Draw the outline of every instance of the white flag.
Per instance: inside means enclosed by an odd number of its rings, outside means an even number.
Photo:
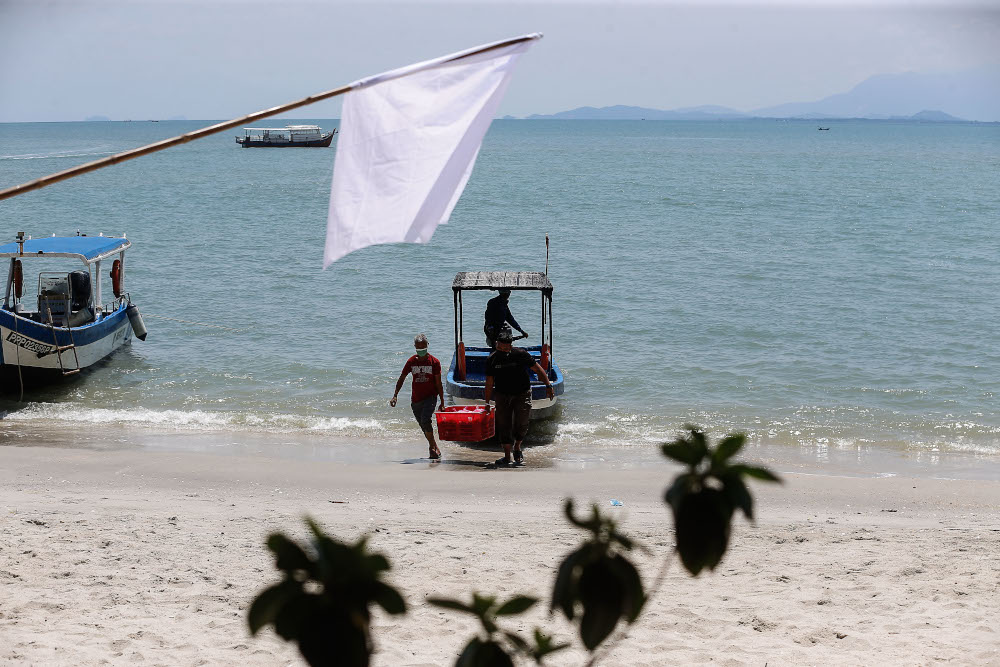
[[[353,251],[374,244],[403,242],[428,243],[437,225],[446,223],[471,174],[482,141],[502,99],[517,59],[540,35],[532,35],[505,46],[488,45],[361,80],[345,96],[335,159],[323,267]]]

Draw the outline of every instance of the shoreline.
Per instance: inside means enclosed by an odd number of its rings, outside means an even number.
[[[271,431],[170,429],[115,424],[87,425],[0,422],[0,449],[32,447],[104,452],[200,453],[236,457],[254,457],[360,465],[426,464],[426,441],[415,432],[408,438],[395,433],[383,437],[292,431],[283,434]],[[1000,480],[1000,455],[968,452],[899,449],[879,443],[828,444],[811,446],[773,443],[757,443],[749,440],[743,454],[780,472],[827,476],[862,477],[904,477],[936,479]],[[660,469],[668,465],[659,452],[659,441],[575,445],[543,437],[540,442],[529,437],[525,444],[529,469],[568,470],[627,470]],[[503,451],[494,443],[460,443],[438,440],[444,455],[441,467],[475,471],[492,462]],[[710,438],[722,437],[722,432],[709,431]]]
[[[302,664],[295,649],[267,632],[253,639],[246,632],[245,610],[256,592],[278,578],[264,540],[273,529],[304,537],[303,514],[315,517],[331,534],[348,541],[369,533],[372,547],[392,560],[391,581],[401,589],[411,608],[405,618],[374,616],[375,665],[437,665],[450,663],[475,628],[471,622],[423,603],[426,595],[466,596],[473,590],[507,596],[526,591],[544,600],[514,627],[529,633],[536,623],[566,639],[573,629],[544,612],[555,566],[582,536],[561,517],[562,498],[575,497],[578,510],[592,500],[619,516],[623,531],[654,550],[633,555],[648,584],[672,542],[671,522],[661,497],[674,468],[498,471],[491,474],[451,474],[456,469],[422,463],[391,466],[185,452],[0,447],[0,497],[5,544],[0,553],[0,662],[97,665],[106,662],[193,664]],[[909,664],[939,660],[982,663],[1000,660],[1000,635],[987,620],[1000,612],[995,590],[1000,572],[1000,482],[791,474],[783,486],[753,484],[759,523],[735,519],[730,551],[714,574],[692,579],[672,564],[664,588],[606,664],[703,664],[716,661],[739,663]],[[552,665],[582,664],[584,653],[578,648],[553,657]]]

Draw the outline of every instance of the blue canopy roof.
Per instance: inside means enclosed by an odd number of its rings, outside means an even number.
[[[48,255],[68,257],[77,257],[86,262],[92,261],[129,247],[132,243],[124,238],[96,236],[72,236],[70,237],[48,237],[25,240],[23,246],[24,256],[43,256]],[[17,241],[0,245],[0,257],[6,257],[19,256]]]

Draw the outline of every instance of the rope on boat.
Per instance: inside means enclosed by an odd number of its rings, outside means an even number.
[[[211,328],[222,329],[230,332],[237,333],[249,330],[254,328],[258,325],[253,325],[246,327],[237,329],[220,325],[204,323],[159,315],[147,313],[144,313],[144,316],[149,317],[177,322]]]

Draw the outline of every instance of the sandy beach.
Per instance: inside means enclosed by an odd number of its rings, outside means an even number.
[[[141,451],[93,451],[37,447],[0,448],[0,528],[0,659],[4,664],[301,665],[296,650],[269,632],[250,638],[244,617],[255,592],[277,577],[263,540],[276,528],[304,537],[301,516],[312,515],[334,535],[351,540],[364,533],[393,563],[391,578],[407,599],[411,612],[403,618],[375,616],[376,665],[449,665],[475,628],[469,620],[424,603],[427,595],[465,596],[470,592],[537,595],[547,602],[554,568],[581,535],[560,516],[561,499],[592,500],[619,514],[625,530],[656,553],[635,555],[648,584],[672,544],[671,523],[659,497],[673,470],[665,465],[643,470],[546,470],[484,471],[469,466],[427,463],[356,465],[272,458]],[[612,665],[714,664],[1000,664],[1000,483],[988,481],[857,477],[791,473],[782,488],[757,484],[759,522],[754,527],[738,519],[729,554],[714,574],[693,579],[672,565],[664,586],[627,637],[602,663]],[[537,623],[568,638],[572,629],[540,604],[511,628],[529,631]],[[583,649],[556,655],[553,665],[583,664]],[[611,497],[625,504],[612,509]]]

